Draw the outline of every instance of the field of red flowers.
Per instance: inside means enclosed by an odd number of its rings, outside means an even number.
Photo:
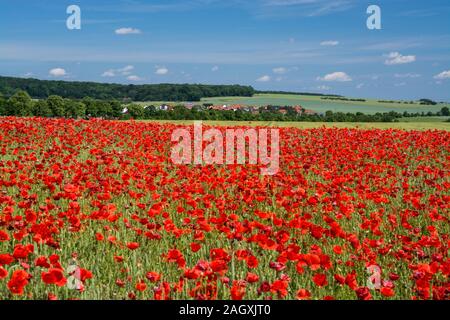
[[[450,133],[445,131],[423,131],[336,129],[280,129],[281,153],[279,174],[273,176],[261,176],[257,165],[234,165],[212,166],[174,165],[170,160],[171,132],[178,126],[128,122],[3,118],[0,124],[0,299],[450,299],[450,172]],[[379,286],[371,286],[377,278],[370,272],[375,266],[381,271]]]

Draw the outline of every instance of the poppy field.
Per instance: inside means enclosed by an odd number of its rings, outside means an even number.
[[[177,165],[171,162],[171,133],[182,125],[119,121],[22,118],[0,118],[0,300],[33,299],[197,299],[290,299],[361,299],[450,299],[450,132],[436,130],[420,131],[332,128],[280,128],[280,171],[274,176],[261,176],[258,165]]]

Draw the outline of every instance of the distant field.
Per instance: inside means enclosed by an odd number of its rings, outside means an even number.
[[[203,103],[224,104],[268,105],[301,105],[306,108],[319,112],[325,112],[329,110],[336,112],[352,112],[350,113],[362,112],[368,114],[380,113],[392,111],[401,112],[407,111],[410,112],[439,112],[444,105],[430,106],[426,106],[418,104],[388,103],[380,103],[375,100],[368,100],[364,102],[341,101],[325,100],[317,96],[284,95],[272,94],[260,94],[253,97],[234,97],[212,98],[207,98],[202,100]]]
[[[225,104],[240,104],[256,106],[275,105],[301,105],[306,108],[320,113],[330,110],[336,112],[348,112],[353,113],[360,112],[368,114],[374,114],[378,112],[382,113],[391,111],[402,112],[406,111],[411,113],[420,112],[428,112],[430,111],[434,113],[441,110],[445,105],[430,106],[426,106],[418,104],[388,103],[380,103],[375,100],[368,100],[365,102],[339,101],[325,100],[317,96],[309,96],[280,94],[258,94],[251,97],[224,97],[206,98],[202,99],[201,103],[211,103],[216,105]],[[140,102],[140,104],[150,105],[151,104],[157,105],[170,102],[154,101],[152,102]]]
[[[334,123],[312,122],[271,122],[255,121],[251,122],[245,121],[240,122],[238,121],[203,121],[203,125],[218,126],[261,126],[284,127],[289,127],[305,129],[325,127],[348,128],[356,128],[367,129],[371,128],[382,129],[391,129],[414,130],[441,130],[450,131],[450,123],[442,122],[411,122],[389,123]],[[170,123],[185,125],[193,124],[194,121],[186,120],[141,120],[145,122]]]

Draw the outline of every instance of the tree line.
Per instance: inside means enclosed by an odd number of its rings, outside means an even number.
[[[23,91],[19,91],[12,96],[7,100],[0,95],[0,116],[15,116],[24,117],[28,116],[47,117],[85,118],[88,117],[99,117],[113,119],[121,118],[123,109],[122,103],[116,100],[98,100],[87,97],[79,100],[63,98],[55,95],[50,96],[46,99],[37,100],[33,100],[27,92]]]
[[[26,91],[32,97],[36,99],[44,99],[54,95],[72,99],[81,99],[87,96],[100,100],[157,101],[199,101],[203,98],[209,97],[232,96],[253,96],[255,91],[251,86],[231,85],[211,85],[189,84],[178,84],[130,85],[84,82],[55,81],[9,77],[0,77],[0,93],[7,97],[14,95],[17,91]]]
[[[190,109],[180,105],[173,108],[173,110],[165,111],[153,106],[144,107],[138,104],[129,104],[125,105],[116,100],[100,100],[87,97],[80,99],[69,99],[54,95],[44,99],[34,101],[26,91],[19,91],[8,99],[6,99],[0,95],[0,116],[23,116],[81,118],[92,118],[119,119],[123,120],[134,119],[165,120],[211,120],[234,121],[288,121],[327,122],[394,122],[406,117],[446,116],[450,116],[449,107],[443,107],[438,113],[410,113],[406,112],[400,113],[392,111],[387,113],[365,114],[360,112],[354,113],[335,112],[329,111],[323,114],[316,114],[298,113],[292,108],[287,108],[287,113],[282,113],[271,107],[261,108],[259,112],[252,112],[241,110],[210,110],[204,105],[197,105]]]
[[[401,113],[393,111],[384,113],[366,114],[360,112],[354,113],[349,113],[328,111],[322,114],[316,114],[298,113],[291,111],[284,114],[270,109],[264,110],[258,113],[254,113],[241,110],[206,110],[200,106],[188,109],[183,106],[175,106],[173,110],[167,111],[160,110],[154,106],[150,106],[146,108],[137,104],[132,104],[127,106],[128,112],[122,116],[122,119],[170,120],[205,120],[228,121],[266,121],[289,122],[397,122],[402,118],[406,116],[411,117],[430,116],[430,114],[419,113],[415,114]],[[442,115],[442,111],[435,114],[431,114],[431,116]],[[448,114],[448,108],[444,106],[443,110]]]

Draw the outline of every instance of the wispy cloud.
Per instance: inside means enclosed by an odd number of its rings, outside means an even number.
[[[449,79],[450,79],[450,70],[446,71],[444,71],[441,73],[435,76],[434,75],[434,79],[440,80]]]
[[[347,73],[343,72],[333,72],[335,73],[328,74],[323,77],[318,77],[317,79],[318,81],[335,82],[348,82],[352,81],[352,79]]]
[[[322,46],[335,46],[339,45],[339,41],[331,40],[327,41],[324,41],[319,44]]]
[[[126,28],[120,28],[115,30],[115,33],[118,35],[125,35],[136,34],[140,34],[143,32],[140,29],[128,27],[124,27]]]
[[[416,73],[407,73],[403,74],[394,74],[394,77],[397,78],[417,78],[421,77],[421,75]]]
[[[117,69],[110,69],[106,71],[102,74],[102,77],[114,77],[118,75],[118,74],[121,75],[125,76],[130,75],[132,70],[134,70],[134,66],[132,65],[128,65],[124,67]]]
[[[450,6],[445,6],[447,7],[437,7],[422,9],[417,9],[407,10],[400,13],[399,15],[404,17],[421,18],[436,16],[449,11],[450,10]]]
[[[263,76],[259,77],[261,78],[256,79],[257,82],[268,82],[272,79],[271,78],[269,75],[265,75]]]
[[[393,65],[406,64],[411,63],[416,61],[416,56],[412,55],[406,55],[408,56],[403,55],[398,52],[392,52],[386,55],[387,59],[385,60],[385,64],[388,65]]]
[[[273,69],[273,73],[278,74],[284,74],[288,72],[287,68],[283,67],[278,67]]]
[[[169,73],[169,69],[165,67],[158,67],[157,65],[155,73],[157,75],[165,75]]]
[[[127,77],[127,80],[136,82],[141,81],[145,80],[144,79],[136,75],[131,75]]]

